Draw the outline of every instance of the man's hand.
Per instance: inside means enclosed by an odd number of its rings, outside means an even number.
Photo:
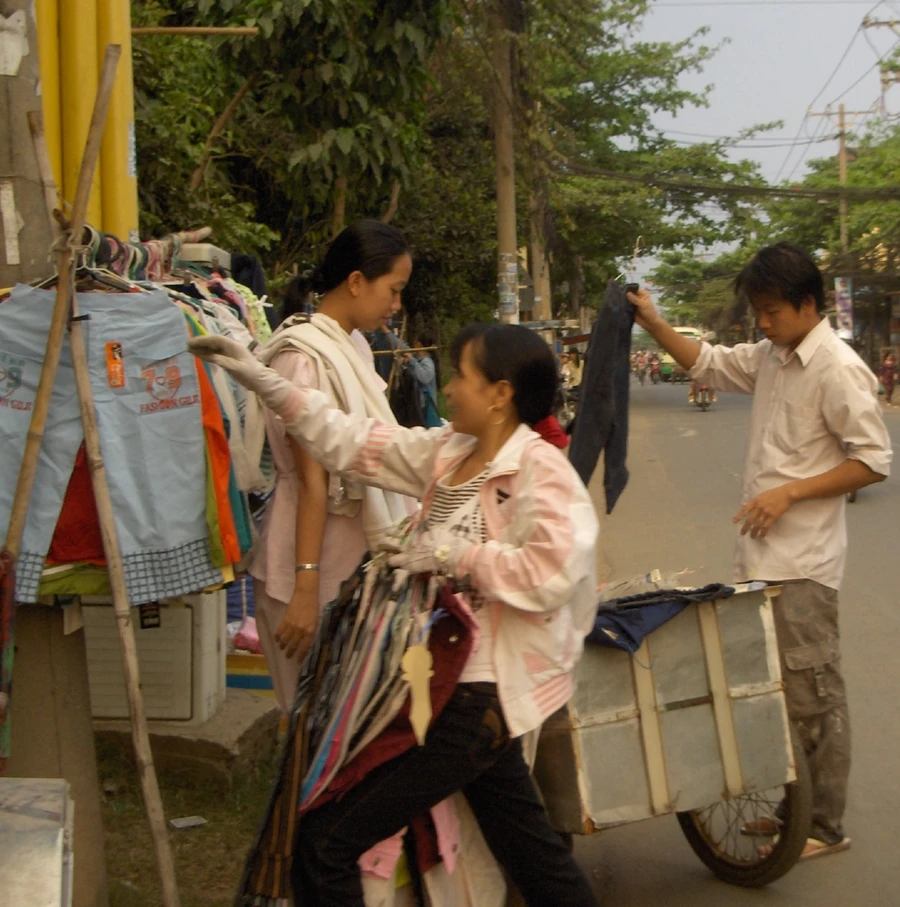
[[[299,580],[281,623],[275,632],[275,640],[289,659],[296,655],[298,660],[302,660],[313,641],[318,617],[318,581],[301,584]]]
[[[795,501],[791,483],[764,492],[745,504],[735,516],[733,520],[735,524],[743,521],[740,535],[745,535],[749,532],[754,539],[764,538],[771,527],[790,507]]]
[[[635,292],[629,292],[626,294],[628,299],[636,308],[636,315],[635,319],[639,326],[644,329],[649,329],[649,325],[657,319],[658,315],[650,294],[646,289],[642,288]]]

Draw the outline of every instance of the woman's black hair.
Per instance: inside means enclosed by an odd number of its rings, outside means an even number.
[[[557,385],[557,364],[549,346],[537,333],[519,325],[491,325],[474,323],[466,326],[457,334],[451,346],[450,357],[454,369],[458,369],[464,348],[471,344],[471,354],[477,368],[489,382],[508,381],[513,389],[513,404],[521,422],[533,426],[551,414]]]
[[[434,334],[427,330],[418,332],[417,340],[418,340],[417,346],[426,347],[430,347],[438,345]],[[430,357],[434,365],[435,373],[436,386],[439,390],[442,384],[441,379],[439,355],[437,350],[430,350],[427,355]]]
[[[786,301],[798,311],[809,296],[813,298],[818,312],[822,312],[825,307],[825,297],[823,276],[814,259],[804,249],[785,241],[760,249],[735,279],[735,294],[746,296],[751,303],[755,297],[770,296]]]
[[[324,294],[338,287],[355,271],[360,271],[370,282],[389,273],[399,258],[410,253],[410,248],[401,231],[395,227],[376,220],[367,219],[359,221],[343,230],[329,245],[323,261],[313,274],[314,289],[317,293]]]

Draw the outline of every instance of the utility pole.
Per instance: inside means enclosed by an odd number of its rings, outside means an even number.
[[[886,27],[891,29],[900,37],[900,20],[895,19],[887,20],[877,20],[871,19],[868,15],[863,18],[862,27],[867,29],[870,28]]]
[[[900,84],[900,72],[895,68],[884,68],[881,73],[882,113],[886,113],[886,103],[885,98],[888,88],[894,84]],[[872,28],[891,28],[900,38],[900,20],[896,19],[884,20],[876,20],[866,16],[863,20],[862,27],[867,29]]]
[[[509,0],[494,0],[490,13],[490,22],[492,41],[492,64],[494,75],[492,88],[496,170],[499,317],[502,323],[519,323],[518,295],[518,272],[516,214],[513,97],[511,24],[508,14]]]
[[[838,123],[839,135],[839,151],[838,155],[839,175],[839,182],[843,187],[847,182],[847,154],[846,131],[846,113],[845,106],[842,102],[839,107]],[[848,202],[845,194],[842,194],[839,201],[840,236],[842,253],[846,255],[849,251],[848,214]]]
[[[844,104],[840,104],[837,113],[839,148],[838,156],[839,182],[841,186],[845,186],[847,182],[847,169],[848,161],[847,138],[848,132],[847,117],[863,116],[872,113],[871,109],[866,111],[847,111]],[[842,194],[839,201],[839,215],[841,250],[844,255],[849,254],[848,201],[846,195]],[[833,117],[836,113],[829,107],[824,112],[808,112],[809,117]]]

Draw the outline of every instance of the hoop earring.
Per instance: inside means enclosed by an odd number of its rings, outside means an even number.
[[[494,426],[499,426],[504,424],[506,420],[506,416],[504,416],[498,421],[491,421],[490,424]],[[498,408],[495,404],[488,407],[488,413],[493,412],[498,410]]]

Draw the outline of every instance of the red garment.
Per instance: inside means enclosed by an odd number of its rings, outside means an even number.
[[[100,566],[106,565],[98,515],[84,443],[82,443],[78,451],[46,560],[52,564],[64,564],[85,562]]]
[[[570,441],[569,437],[563,430],[560,424],[555,416],[551,414],[547,417],[534,425],[533,430],[539,434],[543,439],[552,445],[562,450],[567,448]]]

